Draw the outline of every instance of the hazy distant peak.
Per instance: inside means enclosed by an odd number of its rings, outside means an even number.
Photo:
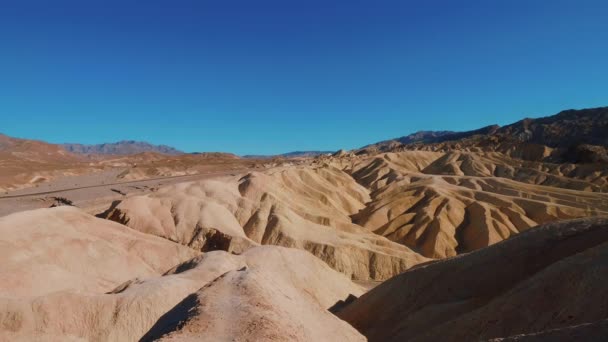
[[[92,145],[67,143],[60,145],[66,150],[73,153],[84,154],[97,154],[120,155],[127,155],[145,152],[153,152],[172,155],[183,154],[183,152],[166,145],[155,145],[145,142],[130,140],[118,141],[120,142],[96,144]]]
[[[565,110],[554,115],[538,118],[526,118],[505,126],[492,125],[465,132],[451,132],[447,131],[433,132],[422,131],[399,138],[384,141],[363,147],[356,153],[392,152],[404,150],[421,149],[432,151],[475,150],[502,152],[514,157],[537,161],[594,163],[608,160],[608,126],[608,107],[600,107],[576,110]]]
[[[244,155],[243,158],[253,158],[251,159],[260,158],[271,158],[278,157],[291,158],[295,158],[302,157],[300,158],[311,157],[315,157],[321,155],[331,154],[336,151],[293,151],[285,153],[274,155]]]

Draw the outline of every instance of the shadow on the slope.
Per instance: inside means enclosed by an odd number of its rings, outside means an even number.
[[[196,315],[196,310],[194,310],[199,304],[197,293],[192,293],[184,299],[178,304],[158,319],[158,320],[152,327],[139,341],[140,342],[154,341],[166,334],[181,328],[189,318]]]

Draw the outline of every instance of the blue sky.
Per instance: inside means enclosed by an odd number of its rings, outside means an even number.
[[[325,150],[348,149],[421,130],[468,130],[495,123],[506,124],[527,117],[551,115],[563,109],[608,106],[608,1],[520,0],[401,1],[233,0],[112,1],[21,0],[0,2],[0,132],[13,136],[60,142],[97,143],[130,139],[166,144],[188,151],[226,151],[241,154],[268,154],[299,150]]]

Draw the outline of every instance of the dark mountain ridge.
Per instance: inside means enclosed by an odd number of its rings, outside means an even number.
[[[511,156],[529,160],[540,160],[552,162],[564,162],[585,163],[608,162],[608,107],[595,108],[576,110],[566,110],[554,115],[535,119],[527,118],[505,126],[492,125],[475,130],[463,132],[420,132],[400,138],[381,142],[363,147],[356,153],[371,153],[410,150],[431,150],[438,151],[465,150],[494,152],[501,152]]]
[[[117,142],[89,145],[68,143],[60,145],[69,152],[80,154],[93,154],[116,155],[128,155],[146,152],[154,152],[163,154],[174,155],[184,154],[185,153],[172,147],[165,145],[155,145],[145,142],[129,140],[125,140]]]
[[[276,155],[245,155],[241,157],[246,158],[258,159],[273,158],[278,158],[282,157],[285,158],[294,158],[315,157],[320,155],[331,154],[336,151],[294,151],[290,152]]]

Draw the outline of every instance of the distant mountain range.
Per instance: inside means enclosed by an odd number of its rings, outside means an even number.
[[[455,141],[477,135],[491,134],[501,127],[497,125],[492,125],[474,130],[461,132],[451,131],[421,131],[405,136],[383,141],[365,146],[361,149],[373,148],[383,151],[387,151],[396,148],[408,145],[418,145],[438,143],[448,141]]]
[[[93,144],[81,144],[75,143],[53,144],[41,141],[15,138],[4,135],[0,133],[0,152],[10,153],[15,152],[26,151],[29,153],[36,153],[51,159],[60,157],[65,158],[71,157],[77,158],[88,155],[130,155],[148,152],[157,153],[168,155],[178,155],[187,154],[205,157],[209,157],[232,156],[232,158],[239,158],[238,156],[228,153],[218,153],[202,152],[186,153],[166,145],[154,145],[147,142],[130,140],[126,140],[113,143]],[[242,156],[242,158],[260,159],[280,157],[285,158],[314,157],[324,154],[331,154],[335,151],[295,151],[276,155],[250,155]]]
[[[164,145],[155,145],[145,142],[128,140],[118,142],[91,145],[67,143],[60,145],[67,151],[78,154],[93,154],[116,155],[127,155],[148,152],[154,152],[163,154],[174,155],[184,154],[185,153],[172,147]]]
[[[284,158],[311,157],[315,157],[321,155],[328,154],[332,154],[336,151],[296,151],[275,155],[246,155],[242,158],[249,158],[253,159],[268,158],[282,157]]]
[[[555,115],[533,119],[527,118],[505,126],[492,125],[465,132],[443,131],[421,131],[401,137],[375,143],[353,151],[357,154],[372,154],[380,152],[396,152],[406,150],[452,151],[452,150],[471,151],[500,152],[512,157],[521,159],[561,163],[565,162],[582,163],[608,162],[608,106],[588,109],[563,111]],[[0,152],[10,154],[12,158],[49,159],[73,159],[83,155],[128,155],[149,152],[171,155],[180,155],[185,153],[167,145],[154,145],[146,142],[127,140],[118,142],[92,145],[80,144],[51,144],[40,141],[14,138],[0,134]],[[331,154],[335,151],[296,151],[275,155],[246,155],[242,158],[294,158],[314,157],[325,154]]]
[[[396,144],[408,144],[416,142],[431,142],[435,139],[443,136],[450,135],[457,132],[451,131],[419,131],[408,135],[383,141],[365,146],[364,148],[372,146],[376,146],[377,147],[382,146],[386,146]]]
[[[438,131],[422,131],[407,136],[379,142],[359,149],[356,153],[370,153],[409,150],[431,150],[438,151],[461,150],[476,150],[501,152],[514,157],[530,160],[539,160],[559,162],[608,162],[608,107],[595,108],[578,110],[567,110],[551,116],[533,119],[527,118],[502,127],[493,125],[470,131],[462,132]]]

